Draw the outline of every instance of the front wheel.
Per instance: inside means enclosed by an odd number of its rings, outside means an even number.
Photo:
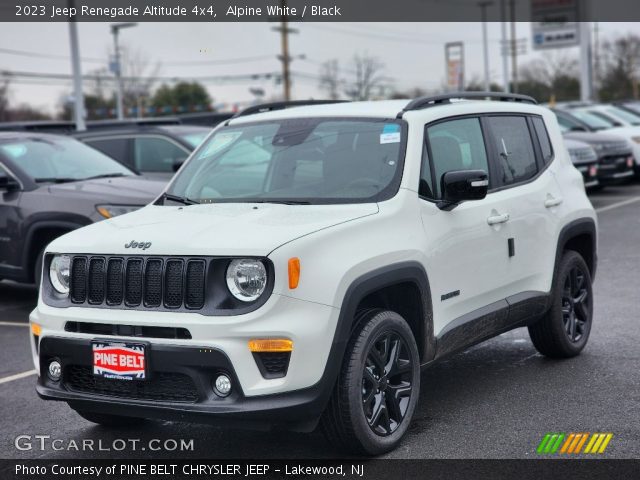
[[[591,329],[593,313],[593,297],[591,276],[588,268],[584,260],[576,251],[566,251],[562,257],[559,264],[552,289],[552,304],[549,310],[542,319],[528,328],[531,340],[538,351],[544,355],[553,358],[568,358],[578,355],[586,345]]]
[[[391,311],[376,311],[363,317],[348,344],[340,373],[328,406],[321,420],[321,427],[328,440],[334,445],[358,454],[377,455],[392,450],[399,444],[409,425],[419,396],[420,378],[420,364],[416,341],[408,324],[400,315]]]

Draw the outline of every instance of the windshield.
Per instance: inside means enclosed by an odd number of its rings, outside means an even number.
[[[28,175],[36,181],[47,182],[81,180],[94,177],[134,175],[129,169],[103,154],[75,140],[63,137],[45,136],[41,137],[23,138],[0,144],[0,152],[21,168]]]
[[[605,111],[611,115],[620,119],[629,124],[634,125],[640,125],[640,116],[634,114],[627,111],[614,106],[609,106],[611,107],[607,107]]]
[[[186,198],[199,203],[222,202],[351,203],[377,201],[393,197],[399,186],[406,123],[398,120],[299,118],[222,127],[196,151],[174,180],[167,193],[173,196]]]
[[[571,113],[577,118],[586,124],[591,128],[595,130],[600,130],[615,127],[613,123],[603,118],[586,111],[573,110]]]

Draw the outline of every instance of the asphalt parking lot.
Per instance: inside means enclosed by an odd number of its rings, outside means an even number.
[[[640,184],[608,188],[590,197],[599,215],[599,263],[595,287],[595,316],[589,344],[580,357],[562,361],[547,360],[535,351],[525,329],[514,330],[457,355],[423,372],[421,399],[411,428],[403,444],[388,456],[395,458],[534,458],[541,438],[548,432],[612,432],[614,436],[602,458],[640,458],[640,322],[638,318],[640,271]],[[125,458],[148,457],[150,453],[144,446],[152,439],[193,441],[193,451],[155,451],[152,458],[198,457],[237,458],[333,458],[342,456],[317,434],[255,432],[169,422],[150,422],[141,428],[108,431],[83,420],[65,404],[40,400],[34,390],[35,377],[28,347],[28,313],[35,306],[37,295],[35,288],[0,282],[0,458]],[[114,446],[114,439],[140,439],[137,449],[78,451],[67,448],[72,440],[79,444],[88,439],[107,448]],[[19,450],[14,445],[18,435],[47,435],[60,440],[56,451],[47,440],[43,450],[35,440],[31,449]]]

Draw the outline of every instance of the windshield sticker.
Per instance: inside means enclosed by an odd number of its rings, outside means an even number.
[[[400,131],[400,126],[396,124],[386,124],[383,129],[382,133],[380,135],[380,144],[399,143],[401,138]]]

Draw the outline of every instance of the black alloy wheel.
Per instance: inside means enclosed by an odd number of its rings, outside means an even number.
[[[405,417],[412,393],[412,374],[413,366],[411,356],[405,341],[396,333],[392,331],[387,331],[381,333],[371,346],[367,355],[362,377],[362,400],[365,417],[371,429],[378,435],[386,436],[394,432]]]

